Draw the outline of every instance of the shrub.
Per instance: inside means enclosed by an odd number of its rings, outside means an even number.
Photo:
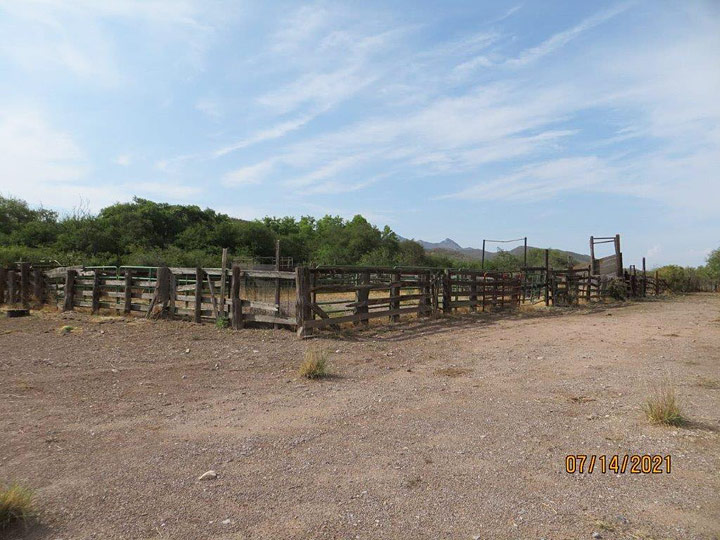
[[[626,284],[624,280],[619,278],[614,278],[607,282],[606,290],[607,294],[613,299],[623,301],[627,299],[627,288]]]
[[[32,501],[33,495],[31,491],[22,487],[17,484],[12,484],[6,488],[0,485],[0,530],[5,528],[16,522],[24,522],[31,518],[34,513]]]
[[[643,408],[648,418],[652,423],[659,424],[677,426],[684,424],[686,420],[683,416],[678,403],[673,386],[667,379],[654,389],[652,394],[646,399]]]
[[[327,368],[327,358],[325,353],[321,351],[313,349],[310,349],[305,352],[304,360],[299,369],[299,374],[304,377],[311,379],[321,378],[328,375]]]

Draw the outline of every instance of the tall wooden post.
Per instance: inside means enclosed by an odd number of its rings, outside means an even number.
[[[364,271],[360,273],[358,287],[356,291],[356,306],[354,312],[355,315],[362,315],[368,313],[369,309],[368,305],[369,295],[369,290],[368,286],[370,282],[370,271]],[[365,319],[363,320],[357,320],[353,322],[354,326],[359,324],[368,325],[370,320]]]
[[[620,235],[616,234],[614,238],[614,243],[616,255],[617,267],[617,276],[622,278],[623,274],[624,267],[622,259],[622,254],[620,248]]]
[[[5,268],[0,267],[0,305],[5,303],[5,295],[7,280],[7,272]]]
[[[659,271],[656,270],[655,273],[655,293],[656,297],[658,294],[659,296],[660,288]]]
[[[467,275],[469,276],[472,282],[470,286],[470,292],[469,299],[471,303],[470,306],[470,312],[477,312],[477,273],[473,272]]]
[[[590,235],[590,247],[591,267],[591,273],[594,273],[595,262],[594,245],[594,237]]]
[[[400,308],[400,296],[401,290],[400,285],[401,279],[401,275],[398,271],[392,274],[392,281],[390,291],[390,310],[395,310]],[[399,319],[399,315],[395,314],[390,316],[390,320],[393,322],[397,322]]]
[[[443,312],[447,314],[451,313],[451,270],[445,268],[443,275],[443,281],[442,285],[443,293]]]
[[[226,310],[225,309],[226,290],[227,274],[227,266],[228,248],[223,248],[222,253],[222,261],[220,291],[220,296],[219,317],[225,317]]]
[[[12,305],[17,302],[17,286],[16,273],[14,269],[10,269],[7,273],[8,277],[8,303]]]
[[[591,301],[592,291],[592,265],[591,263],[588,267],[587,283],[586,298],[588,305]]]
[[[73,311],[74,295],[74,290],[75,280],[77,272],[74,270],[67,270],[64,289],[64,298],[63,311]]]
[[[26,308],[29,302],[30,292],[30,267],[29,263],[20,263],[20,303]]]
[[[646,263],[646,259],[644,256],[642,259],[642,296],[646,298],[647,288],[647,280]]]
[[[278,316],[280,315],[280,304],[281,282],[279,276],[275,281],[275,315]],[[276,238],[275,247],[275,269],[278,273],[280,270],[280,240]],[[276,322],[273,326],[274,329],[278,329],[279,326]]]
[[[311,320],[312,316],[312,312],[310,306],[311,298],[309,269],[298,265],[296,268],[296,291],[297,295],[296,310],[296,324],[298,337],[305,337],[312,334],[312,328],[305,327],[305,322]]]
[[[33,296],[35,301],[40,305],[45,304],[44,283],[43,271],[39,268],[33,268]]]
[[[481,258],[481,269],[484,269],[485,253],[486,244],[486,240],[484,239],[483,238],[483,242]]]
[[[92,302],[92,314],[99,312],[100,287],[100,274],[96,269],[93,274]]]
[[[132,307],[132,269],[126,269],[124,279],[124,301],[123,314],[130,314]]]
[[[549,253],[549,249],[545,249],[545,305],[548,306],[550,305],[550,274]]]
[[[524,237],[524,267],[527,267],[527,237]]]
[[[240,298],[240,278],[241,274],[239,266],[235,264],[232,268],[231,297],[232,315],[232,327],[236,330],[243,328],[244,324],[242,310],[242,302]]]
[[[196,267],[196,273],[194,307],[194,322],[199,323],[201,322],[202,310],[202,293],[204,276],[204,272],[200,267]]]

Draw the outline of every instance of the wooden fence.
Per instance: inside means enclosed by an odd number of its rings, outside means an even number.
[[[265,323],[296,328],[301,336],[326,328],[338,329],[340,324],[367,325],[371,319],[399,320],[401,316],[425,317],[456,312],[493,311],[516,308],[523,303],[541,303],[559,306],[598,301],[610,295],[611,288],[624,287],[627,297],[658,295],[666,289],[666,284],[657,276],[631,268],[618,278],[594,275],[590,267],[559,269],[528,267],[521,272],[506,273],[459,269],[444,269],[408,267],[300,266],[293,271],[245,269],[236,264],[230,268],[120,267],[65,267],[48,269],[21,263],[10,268],[0,268],[0,303],[25,305],[50,303],[66,311],[81,307],[92,311],[191,319],[196,322],[226,320],[236,329],[247,323]]]

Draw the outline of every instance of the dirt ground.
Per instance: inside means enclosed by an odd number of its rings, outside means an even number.
[[[502,317],[479,315],[375,327],[346,336],[298,340],[291,331],[253,329],[225,330],[206,325],[43,312],[24,319],[0,319],[0,483],[16,481],[35,490],[39,517],[32,526],[3,533],[10,539],[279,538],[434,538],[482,539],[673,538],[719,538],[720,521],[720,296],[708,294],[590,309],[548,310]],[[567,474],[566,454],[671,454],[672,474]],[[651,387],[669,376],[691,423],[679,428],[650,425],[640,408]],[[333,377],[312,382],[296,375],[304,351],[311,347],[327,350]],[[210,469],[217,471],[217,479],[197,480]],[[57,332],[63,324],[75,327],[69,334]]]

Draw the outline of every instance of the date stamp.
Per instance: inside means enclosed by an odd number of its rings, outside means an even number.
[[[671,455],[656,455],[646,454],[642,455],[634,454],[614,455],[572,454],[565,457],[565,469],[568,474],[592,474],[596,472],[604,474],[610,473],[619,474],[671,474],[672,467]]]

